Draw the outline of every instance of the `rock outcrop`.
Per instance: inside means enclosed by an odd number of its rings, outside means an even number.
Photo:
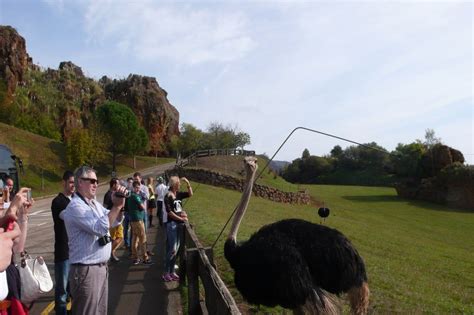
[[[58,114],[55,120],[60,127],[63,138],[67,138],[71,130],[87,126],[95,109],[106,101],[104,92],[99,83],[90,78],[85,77],[81,68],[70,61],[65,61],[60,63],[58,70],[48,68],[44,73],[44,81],[46,81],[57,90],[56,97]]]
[[[445,145],[436,145],[423,155],[421,160],[424,176],[419,180],[414,179],[405,181],[395,186],[398,195],[405,198],[422,200],[462,208],[474,210],[474,166],[464,165],[464,158],[461,152]]]
[[[140,123],[148,133],[150,148],[153,153],[161,154],[165,153],[166,145],[171,139],[172,135],[179,135],[179,113],[175,107],[171,105],[167,98],[167,92],[161,88],[155,78],[130,74],[127,79],[119,80],[114,80],[104,77],[100,80],[107,99],[112,99],[130,106],[138,118]]]
[[[459,151],[450,147],[445,145],[440,144],[434,146],[423,155],[422,160],[422,166],[424,177],[429,177],[436,176],[443,168],[456,162],[464,163],[464,158],[463,154]]]
[[[29,66],[32,65],[32,60],[27,53],[25,39],[19,35],[17,31],[12,26],[0,26],[0,79],[2,79],[6,82],[7,94],[12,95],[17,85],[18,84],[22,84],[26,72]]]
[[[166,156],[168,144],[174,135],[179,135],[179,113],[175,107],[169,103],[166,91],[160,87],[155,78],[137,75],[131,75],[125,80],[112,80],[104,76],[99,82],[85,76],[81,68],[70,61],[61,62],[58,69],[49,69],[44,70],[34,65],[26,50],[25,39],[19,35],[15,29],[9,26],[0,26],[0,121],[14,124],[17,117],[11,113],[18,112],[18,108],[12,108],[13,104],[12,100],[16,91],[24,97],[27,104],[28,111],[22,113],[26,118],[43,122],[49,123],[48,127],[65,139],[73,128],[88,127],[94,111],[107,100],[117,101],[131,107],[137,117],[140,124],[147,132],[149,137],[150,153]],[[29,131],[44,130],[42,124],[38,129]]]

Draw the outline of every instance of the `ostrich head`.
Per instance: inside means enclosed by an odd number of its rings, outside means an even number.
[[[256,171],[258,170],[257,159],[258,158],[249,156],[244,158],[244,166],[246,173],[246,182],[244,187],[242,196],[237,208],[236,212],[229,235],[227,239],[236,243],[236,238],[239,226],[247,208],[252,192],[253,185]]]

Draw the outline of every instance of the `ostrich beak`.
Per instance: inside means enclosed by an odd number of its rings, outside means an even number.
[[[252,171],[254,171],[257,167],[257,163],[258,159],[257,158],[252,156],[247,156],[249,157],[245,157],[244,162],[246,167],[247,167]]]

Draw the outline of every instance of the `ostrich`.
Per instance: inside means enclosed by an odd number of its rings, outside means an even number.
[[[227,239],[224,248],[224,253],[235,273],[234,280],[237,288],[249,303],[273,307],[277,305],[293,310],[295,314],[337,314],[339,310],[334,295],[348,294],[353,314],[366,314],[368,309],[369,291],[364,262],[349,240],[337,230],[324,226],[297,219],[286,219],[265,226],[251,236],[248,241],[238,244],[236,240],[238,229],[247,207],[252,191],[257,165],[256,157],[246,157],[244,162],[247,174],[247,181]]]

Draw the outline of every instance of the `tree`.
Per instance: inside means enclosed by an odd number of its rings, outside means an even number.
[[[247,133],[243,132],[238,132],[238,127],[225,126],[218,122],[212,122],[208,127],[205,135],[203,141],[203,143],[206,148],[227,149],[242,148],[246,145],[251,143],[250,137]]]
[[[249,134],[244,132],[240,132],[235,135],[236,140],[236,144],[235,142],[237,148],[242,148],[240,149],[244,150],[244,146],[247,145],[251,144],[251,139]]]
[[[148,137],[144,128],[139,126],[137,118],[131,109],[127,105],[112,101],[108,101],[98,108],[95,113],[95,117],[100,125],[102,131],[110,137],[110,141],[109,150],[112,154],[112,167],[114,172],[116,169],[116,156],[121,153],[123,154],[134,155],[144,151],[146,149],[148,142]]]
[[[396,148],[392,155],[391,160],[394,168],[394,172],[401,178],[407,178],[420,179],[422,171],[421,160],[423,155],[426,151],[425,147],[422,143],[418,142],[414,142],[410,144],[403,144],[399,143]]]
[[[367,146],[357,146],[358,152],[358,156],[360,168],[367,169],[382,169],[389,161],[389,155],[387,151],[382,147],[373,142],[365,144]],[[385,153],[381,151],[387,152]]]
[[[69,167],[76,168],[85,164],[88,156],[91,149],[91,141],[87,130],[83,129],[73,129],[70,134],[66,141],[66,156]]]
[[[337,159],[341,157],[343,153],[343,151],[341,147],[342,146],[337,145],[330,151],[331,157],[332,157]]]
[[[177,151],[179,151],[183,156],[187,156],[198,150],[202,148],[202,144],[204,136],[204,134],[202,131],[191,124],[187,123],[183,123],[180,130],[181,135],[180,135],[178,143]]]
[[[302,159],[306,159],[310,157],[310,153],[308,149],[306,148],[305,148],[302,154]]]
[[[435,132],[433,129],[429,129],[429,128],[425,130],[425,141],[422,143],[427,147],[425,148],[430,149],[437,144],[441,144],[441,138],[439,138],[435,137]]]
[[[82,165],[86,164],[93,166],[104,160],[106,156],[106,143],[108,143],[106,135],[98,135],[95,129],[91,125],[89,129],[72,129],[67,139],[65,139],[66,149],[66,156],[68,164],[72,168],[76,168]]]

